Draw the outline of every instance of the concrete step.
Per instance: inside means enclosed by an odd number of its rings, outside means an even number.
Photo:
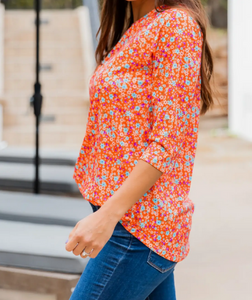
[[[68,74],[84,74],[83,65],[82,67],[81,61],[81,57],[75,58],[77,57],[73,57],[65,61],[60,60],[57,58],[52,59],[54,60],[49,60],[45,58],[41,63],[42,68],[45,64],[46,65],[50,65],[52,69],[49,71],[45,71],[42,69],[41,74],[41,75],[53,73],[57,73],[59,75],[63,72],[68,72]],[[26,64],[22,59],[17,59],[15,58],[14,62],[13,59],[5,61],[5,72],[6,76],[19,76],[17,75],[21,73],[24,74],[31,76],[32,80],[34,80],[35,76],[35,66],[34,59],[28,63],[26,60]],[[34,57],[34,52],[33,55]]]
[[[52,70],[41,70],[42,93],[43,97],[42,118],[40,129],[40,145],[56,148],[79,149],[84,136],[89,106],[88,84],[85,73],[85,66],[83,66],[83,57],[78,13],[73,10],[42,10],[41,18],[49,23],[41,25],[41,66],[50,65]],[[4,127],[3,138],[11,145],[34,146],[34,125],[35,121],[33,110],[29,106],[30,99],[34,92],[35,64],[35,15],[33,10],[7,11],[5,19],[5,94],[3,105],[4,111]]]
[[[59,107],[70,107],[68,106],[75,107],[80,107],[86,109],[88,109],[89,105],[89,99],[84,97],[84,93],[83,92],[83,96],[76,96],[72,95],[60,97],[56,96],[49,96],[43,97],[43,109],[47,106],[51,106],[54,111],[55,108],[59,109]],[[20,97],[19,95],[10,95],[7,97],[5,97],[5,102],[8,102],[8,107],[9,109],[14,108],[22,108],[24,113],[25,112],[26,112],[28,108],[29,99],[31,95],[32,94]]]
[[[79,153],[79,151],[66,151],[61,149],[55,150],[42,148],[40,151],[40,163],[44,165],[61,165],[70,166],[74,167],[76,161]],[[8,146],[0,151],[0,162],[15,163],[21,163],[32,164],[34,160],[35,150],[34,148],[30,148],[12,147]]]
[[[20,291],[12,289],[4,289],[0,288],[0,300],[57,300],[56,295],[50,294],[39,293],[29,292]],[[15,268],[5,268],[6,270],[10,271],[10,269],[14,270],[13,269]],[[1,274],[1,269],[3,268],[0,268],[0,272]]]
[[[35,49],[36,44],[35,42],[34,35],[32,39],[26,39],[20,40],[17,38],[15,39],[9,38],[5,36],[5,41],[4,46],[10,48],[31,48]],[[66,47],[80,47],[78,39],[71,39],[71,44],[69,44],[69,40],[67,40],[66,38],[59,41]],[[57,44],[56,45],[54,40],[47,40],[46,43],[41,43],[41,49],[60,47],[57,42]]]
[[[86,117],[87,109],[84,105],[81,107],[76,107],[71,105],[71,103],[67,102],[64,106],[62,102],[61,105],[57,106],[53,105],[45,99],[45,100],[42,107],[42,112],[46,114],[50,114],[61,115],[73,115],[83,117],[81,118]],[[22,113],[26,112],[26,110],[18,110],[12,107],[6,107],[4,111],[4,113],[9,114],[11,114],[15,116],[20,116],[24,115]]]
[[[55,82],[60,81],[60,82],[64,81],[71,82],[75,82],[83,80],[84,75],[82,70],[76,71],[78,70],[72,70],[75,71],[71,74],[69,74],[68,70],[64,70],[63,72],[59,70],[52,69],[52,71],[46,71],[41,73],[41,81],[43,81],[43,83],[47,83],[49,81],[53,81]],[[34,72],[24,72],[24,73],[21,80],[20,75],[20,73],[9,72],[8,77],[8,82],[15,82],[13,83],[20,82],[31,82],[33,83],[35,75]]]
[[[75,287],[79,279],[80,275],[74,274],[69,274],[58,272],[46,271],[42,271],[13,267],[4,267],[0,266],[0,279],[1,283],[0,296],[0,300],[69,300],[71,293],[71,289]]]
[[[45,124],[40,125],[40,146],[55,149],[75,150],[79,150],[85,134],[86,126],[84,125],[80,126],[52,124]],[[7,142],[9,146],[14,146],[18,145],[21,147],[33,147],[35,144],[35,118],[33,122],[28,126],[8,126],[3,132],[3,139]]]
[[[83,140],[83,133],[73,133],[66,136],[62,134],[55,134],[51,135],[47,134],[48,135],[42,134],[40,136],[40,146],[43,147],[50,147],[53,149],[60,149],[62,148],[71,150],[75,149],[80,149],[82,140]],[[35,145],[35,133],[33,134],[29,134],[25,132],[26,133],[17,134],[19,133],[14,133],[9,137],[3,139],[8,142],[8,145],[13,146],[17,145],[31,147]]]
[[[70,41],[65,40],[65,42],[63,43],[59,42],[60,47],[52,47],[42,48],[41,51],[41,60],[43,61],[44,57],[48,60],[57,58],[58,59],[64,58],[79,57],[81,60],[81,52],[82,50],[79,44],[79,47],[64,47],[65,45],[69,45]],[[6,60],[11,59],[17,56],[21,58],[28,58],[32,59],[34,56],[35,52],[33,46],[32,48],[24,47],[8,47],[8,51],[5,55]]]
[[[62,114],[62,115],[51,113],[52,114],[43,112],[42,116],[42,125],[44,122],[52,124],[51,125],[53,130],[53,124],[62,125],[66,125],[68,124],[72,126],[74,125],[79,126],[85,126],[86,124],[86,119],[85,117],[84,119],[82,115],[72,114]],[[22,116],[16,115],[18,116],[11,115],[9,116],[4,118],[4,126],[18,126],[18,124],[22,124],[24,126],[32,126],[34,122],[34,116],[32,115],[25,116],[27,115]],[[49,118],[49,117],[52,118],[53,116],[54,120],[50,121],[45,120]],[[43,121],[44,118],[45,121]]]
[[[72,177],[74,171],[73,167],[67,166],[57,166],[41,165],[40,169],[41,187],[41,192],[47,192],[58,193],[79,194],[77,185]],[[24,191],[28,192],[33,190],[33,186],[35,170],[33,165],[23,164],[22,163],[18,164],[0,162],[0,189],[13,191],[17,190]]]
[[[51,78],[46,77],[42,78],[41,79],[41,84],[43,84],[43,89],[53,90],[58,87],[59,88],[62,86],[67,86],[68,89],[76,89],[83,90],[85,87],[83,78],[80,78],[75,80],[71,80],[71,78],[67,79],[68,78],[61,78],[53,77]],[[21,78],[19,79],[10,79],[7,77],[5,81],[5,89],[10,90],[18,89],[19,90],[26,90],[27,88],[31,89],[32,86],[33,88],[33,83],[31,78],[30,80]]]
[[[84,114],[82,114],[72,113],[74,114],[62,112],[61,114],[57,112],[57,108],[56,107],[55,110],[50,109],[51,112],[46,112],[44,109],[42,115],[42,126],[44,122],[45,123],[50,124],[53,130],[53,124],[57,124],[57,126],[63,125],[68,126],[66,125],[77,126],[85,126],[87,121],[87,116],[88,112],[84,112]],[[35,118],[33,114],[26,115],[12,114],[7,117],[4,118],[4,126],[18,126],[18,124],[22,124],[22,126],[32,126],[34,122]]]
[[[42,123],[40,127],[41,134],[42,133],[53,135],[54,133],[58,135],[59,134],[67,135],[74,132],[78,134],[83,132],[83,127],[79,126],[71,125],[52,124],[46,123]],[[34,116],[34,121],[31,125],[33,126],[26,126],[22,125],[16,126],[10,126],[6,129],[8,133],[13,133],[17,132],[19,134],[30,134],[34,132],[35,117]]]
[[[69,30],[65,30],[61,29],[52,31],[51,29],[47,29],[50,31],[46,32],[45,32],[43,28],[41,26],[41,42],[62,42],[66,44],[66,41],[70,42],[72,41],[77,44],[75,40],[79,38],[79,34],[80,33],[73,31],[77,29],[75,28]],[[13,29],[13,31],[9,30],[5,36],[6,43],[7,42],[20,41],[21,44],[29,42],[29,41],[35,45],[34,41],[35,35],[35,24],[34,26],[31,24],[30,28],[26,30],[17,30]],[[42,48],[42,43],[41,46]]]
[[[0,191],[0,220],[23,222],[26,222],[36,224],[41,224],[65,226],[75,226],[78,221],[92,213],[92,209],[88,201],[69,197],[52,196],[48,195],[27,193]],[[72,214],[68,214],[70,210]]]
[[[65,241],[74,227],[70,226],[69,227],[56,225],[34,224],[29,223],[0,220],[0,227],[8,230],[0,230],[0,239],[5,242],[0,244],[0,265],[3,266],[26,268],[36,270],[40,270],[58,272],[77,274],[81,274],[85,268],[88,261],[78,256],[73,255],[73,253],[65,250]],[[32,240],[32,246],[29,244]]]
[[[82,97],[86,95],[85,92],[87,91],[79,90],[71,90],[67,88],[69,87],[62,87],[61,89],[55,90],[57,89],[53,90],[47,91],[49,90],[44,90],[42,86],[42,93],[45,98],[48,97],[71,97]],[[5,99],[10,99],[7,97],[16,97],[16,98],[20,97],[20,99],[28,97],[30,97],[31,93],[30,91],[24,91],[26,90],[21,91],[13,90],[9,90],[11,91],[6,91],[4,98]]]
[[[69,29],[75,29],[78,23],[77,15],[74,10],[66,10],[68,9],[60,10],[44,10],[44,8],[41,12],[41,19],[48,21],[48,24],[44,24],[40,27],[44,29],[49,28],[56,28],[64,30]],[[11,30],[15,31],[20,30],[29,29],[31,25],[34,25],[35,15],[33,10],[7,10],[5,16],[5,23]],[[17,29],[14,28],[18,25]]]

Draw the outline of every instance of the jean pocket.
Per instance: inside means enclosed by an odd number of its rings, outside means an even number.
[[[177,262],[172,261],[165,258],[159,255],[155,252],[151,250],[150,250],[147,261],[148,265],[149,264],[160,272],[163,273],[164,273],[170,270],[176,266]]]

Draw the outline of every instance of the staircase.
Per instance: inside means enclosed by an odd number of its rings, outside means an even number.
[[[84,137],[89,105],[87,80],[86,79],[83,58],[79,20],[77,10],[43,10],[41,14],[41,62],[42,70],[40,74],[41,79],[43,100],[40,133],[40,144],[42,148],[50,148],[70,150],[78,150]],[[4,71],[5,80],[3,109],[4,113],[3,139],[11,146],[33,147],[35,143],[35,118],[32,109],[29,105],[29,100],[33,93],[33,86],[35,79],[35,13],[31,10],[5,10]]]

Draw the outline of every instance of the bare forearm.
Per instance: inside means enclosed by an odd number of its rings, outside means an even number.
[[[159,178],[162,174],[162,172],[143,160],[139,159],[137,164],[132,171],[120,188],[105,202],[99,211],[104,213],[110,216],[114,221],[119,221],[126,211],[134,205],[154,184]]]

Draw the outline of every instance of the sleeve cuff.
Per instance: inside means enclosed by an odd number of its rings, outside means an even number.
[[[167,169],[167,168],[170,164],[171,160],[171,153],[168,153],[162,145],[154,141],[149,144],[149,145],[143,153],[140,158],[141,159],[152,165],[154,167],[164,173]]]

